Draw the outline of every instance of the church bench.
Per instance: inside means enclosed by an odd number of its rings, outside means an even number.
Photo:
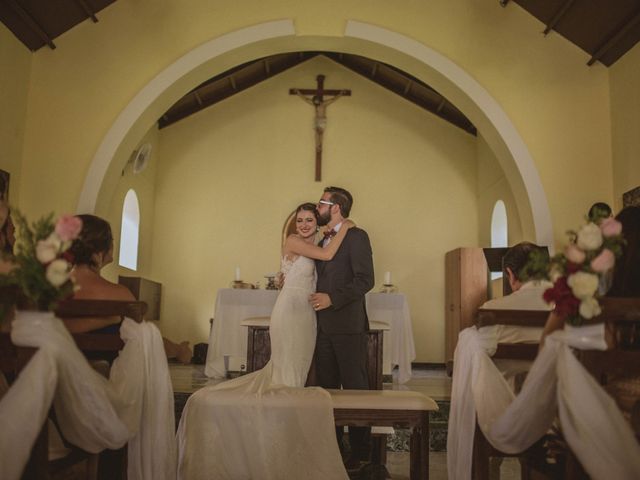
[[[126,446],[118,450],[106,450],[96,455],[88,453],[72,445],[67,444],[71,451],[67,456],[57,460],[48,460],[48,436],[49,422],[45,421],[38,437],[32,448],[32,452],[23,474],[22,479],[47,479],[67,474],[69,468],[81,461],[87,461],[88,478],[113,479],[126,478]],[[55,313],[58,318],[117,316],[130,318],[137,322],[142,322],[147,308],[147,303],[136,301],[88,300],[66,300],[59,303]],[[124,345],[119,333],[102,334],[89,332],[81,334],[72,334],[73,339],[81,352],[89,359],[102,359],[112,362]],[[36,348],[24,347],[14,345],[8,332],[1,332],[0,337],[0,369],[10,380],[14,380],[27,364],[37,350]],[[50,417],[56,418],[52,410]]]
[[[406,428],[411,430],[410,445],[410,480],[427,480],[429,476],[429,412],[438,410],[437,404],[429,397],[418,392],[410,391],[380,390],[339,390],[329,389],[333,403],[335,426],[360,426],[364,427],[385,426],[397,428]]]
[[[640,381],[640,299],[632,298],[613,298],[606,297],[599,299],[602,308],[602,314],[584,323],[587,324],[606,323],[608,349],[604,351],[584,350],[575,350],[576,357],[601,385],[613,396],[621,410],[629,415],[636,436],[640,439],[640,423],[634,416],[638,417],[638,413],[634,411],[640,403],[637,388],[632,392],[627,391],[624,399],[607,388],[616,378],[632,376]],[[541,441],[520,455],[509,455],[498,451],[489,444],[478,427],[474,439],[473,467],[475,479],[489,479],[489,457],[498,456],[517,456],[521,458],[523,478],[529,478],[531,469],[541,472],[537,468],[545,468],[545,463],[538,458],[546,451],[540,447]],[[476,318],[476,326],[481,327],[499,324],[517,326],[543,327],[550,312],[519,310],[478,310]],[[498,348],[493,358],[536,359],[538,344],[498,344]],[[587,478],[574,454],[566,447],[563,464],[559,467],[564,478]]]

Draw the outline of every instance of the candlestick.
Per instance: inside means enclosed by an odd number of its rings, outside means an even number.
[[[235,281],[241,281],[241,275],[240,268],[238,265],[235,269]]]

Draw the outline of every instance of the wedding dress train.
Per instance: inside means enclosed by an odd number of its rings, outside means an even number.
[[[283,259],[282,266],[285,282],[272,312],[270,328],[271,344],[271,359],[263,369],[215,386],[206,387],[194,393],[189,399],[183,412],[178,431],[179,463],[178,479],[253,480],[279,480],[303,478],[307,480],[348,480],[342,461],[335,436],[332,402],[329,393],[320,387],[303,388],[314,352],[316,333],[316,315],[308,303],[308,297],[315,289],[315,268],[313,260],[299,256],[295,260]]]

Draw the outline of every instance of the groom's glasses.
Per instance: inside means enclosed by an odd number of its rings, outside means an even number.
[[[330,201],[324,200],[320,200],[319,199],[318,204],[331,205],[329,206],[335,205],[335,203]]]

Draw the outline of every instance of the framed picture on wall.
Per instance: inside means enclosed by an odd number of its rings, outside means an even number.
[[[640,206],[640,187],[637,187],[623,194],[623,207],[630,206]]]

